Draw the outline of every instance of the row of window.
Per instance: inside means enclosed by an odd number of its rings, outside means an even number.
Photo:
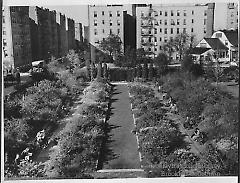
[[[101,31],[102,34],[104,34],[108,32],[104,29],[103,29],[100,31],[99,31],[96,29],[94,29],[94,35],[98,35]],[[113,34],[113,30],[111,29],[109,29],[109,34]],[[117,34],[120,34],[120,29],[117,29]]]
[[[94,26],[97,26],[98,25],[97,20],[94,20]],[[111,20],[109,20],[109,25],[112,26],[113,25],[113,21]],[[121,25],[120,20],[117,20],[117,26],[120,26]],[[105,20],[102,20],[102,24],[105,25]]]
[[[141,33],[143,35],[149,35],[161,33],[168,34],[168,33],[172,34],[176,34],[174,33],[179,34],[180,32],[180,28],[176,28],[174,32],[174,28],[169,28],[171,29],[165,28],[164,29],[160,28],[159,31],[155,27],[154,31],[149,30],[147,33],[147,31],[143,31],[143,29]],[[187,30],[186,28],[185,28],[182,29],[185,34]],[[194,30],[192,27],[191,30],[192,34],[194,31]]]
[[[164,11],[161,11],[157,12],[159,11],[150,12],[149,11],[148,16],[156,16],[154,17],[159,16],[164,16],[162,15],[166,16],[170,16],[168,15],[173,16],[177,15],[175,16],[180,16],[181,12],[180,14],[180,10],[175,10],[177,11],[171,10],[170,11],[166,11],[162,12]],[[187,10],[186,12],[186,10],[183,10],[182,14],[183,16],[187,16]],[[146,13],[142,11],[141,14],[142,17],[144,17]],[[207,10],[204,10],[204,16],[207,16]],[[191,13],[191,15],[188,15],[189,16],[194,15],[194,10],[192,10]]]
[[[27,17],[23,18],[17,17],[12,17],[12,23],[25,24],[27,24],[29,20]]]
[[[94,17],[98,17],[98,12],[96,11],[94,11],[93,15]],[[109,17],[112,17],[113,16],[113,12],[112,11],[108,11]],[[120,11],[117,11],[116,14],[117,17],[120,17],[121,13],[120,15]],[[101,14],[103,17],[105,15],[105,11],[102,11]]]
[[[158,42],[157,37],[152,37],[154,38],[150,37],[146,39],[142,38],[141,41],[141,43],[157,43]],[[168,40],[169,39],[165,36],[166,37],[159,37],[159,42],[163,42],[162,41],[166,43]],[[173,40],[173,37],[171,36],[168,38],[171,40]],[[190,38],[193,40],[193,37]]]
[[[141,25],[144,26],[150,26],[154,24],[155,25],[164,25],[162,24],[167,25],[180,25],[180,19],[175,19],[177,20],[172,19],[168,21],[166,18],[165,20],[153,21],[150,20],[147,22],[143,20],[141,20]],[[187,20],[185,19],[181,20],[183,21],[182,24],[185,25],[187,24]],[[204,19],[204,25],[206,25],[207,19]],[[194,19],[191,19],[191,23],[193,24],[194,23]]]

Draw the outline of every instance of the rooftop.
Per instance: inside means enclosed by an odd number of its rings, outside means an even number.
[[[228,48],[217,38],[204,38],[209,45],[210,45],[213,50],[218,50],[216,49],[225,50],[223,49],[228,50]]]
[[[238,47],[238,29],[236,30],[221,30],[221,32],[223,32],[226,36],[229,41],[233,46]]]

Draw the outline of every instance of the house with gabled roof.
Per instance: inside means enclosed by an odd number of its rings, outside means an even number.
[[[238,37],[238,30],[221,30],[214,32],[214,33],[211,38],[216,38],[220,40],[228,49],[228,53],[229,57],[228,61],[239,61],[238,54],[238,46],[239,42]]]
[[[190,53],[191,53],[197,62],[200,59],[204,59],[208,54],[212,55],[213,62],[219,60],[217,61],[223,62],[227,60],[229,56],[228,55],[228,48],[217,38],[203,38],[200,42],[196,47],[192,49]]]

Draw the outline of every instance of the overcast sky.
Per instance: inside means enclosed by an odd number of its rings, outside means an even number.
[[[82,23],[84,25],[88,25],[88,6],[86,5],[74,5],[69,6],[42,6],[48,8],[51,10],[55,10],[64,14],[68,17],[71,18],[73,18],[75,22]]]

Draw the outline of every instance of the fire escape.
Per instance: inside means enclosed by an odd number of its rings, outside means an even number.
[[[149,9],[147,13],[147,14],[142,13],[141,16],[141,48],[142,48],[147,52],[147,56],[151,58],[155,58],[155,49],[157,45],[157,38],[155,34],[156,34],[155,29],[155,25],[159,24],[158,23],[156,19],[154,18],[156,13],[152,8],[152,5],[149,5]]]

